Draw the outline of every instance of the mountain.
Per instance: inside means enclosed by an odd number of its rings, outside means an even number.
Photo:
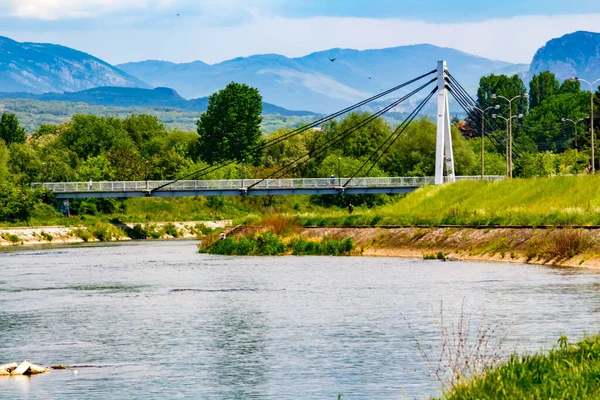
[[[76,91],[101,86],[115,86],[148,88],[149,85],[97,58],[85,53],[63,46],[50,44],[28,43],[20,43],[5,37],[0,36],[0,91],[5,92],[21,91],[34,93]]]
[[[509,67],[513,64],[478,57],[452,49],[424,44],[373,50],[332,49],[297,58],[289,58],[281,55],[269,54],[238,58],[211,65],[198,61],[192,63],[178,64],[162,61],[147,61],[117,65],[120,69],[154,86],[172,87],[185,97],[203,97],[223,88],[231,81],[249,84],[259,89],[265,101],[293,109],[306,109],[320,112],[335,111],[420,75],[436,68],[438,60],[447,60],[449,71],[469,90],[475,91],[480,77],[499,69]]]
[[[576,76],[591,81],[600,78],[600,34],[591,32],[582,31],[578,31],[549,41],[535,53],[529,72],[529,77],[544,71],[550,71],[555,74],[559,80],[565,80],[571,77]]]
[[[208,97],[188,100],[180,96],[175,90],[167,88],[146,89],[138,88],[110,87],[100,87],[76,92],[52,93],[39,94],[23,92],[6,92],[0,93],[0,99],[29,99],[47,102],[52,101],[75,103],[84,103],[90,105],[117,107],[135,107],[179,109],[185,111],[203,112],[207,109],[209,101]],[[293,111],[268,103],[263,102],[263,114],[277,114],[285,116],[306,116],[315,114],[308,111]]]

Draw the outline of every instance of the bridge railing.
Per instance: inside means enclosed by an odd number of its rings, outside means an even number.
[[[262,181],[258,179],[208,180],[189,180],[175,182],[160,190],[170,191],[233,190],[251,187],[255,189],[267,189],[272,188],[295,189],[305,188],[309,189],[338,187],[343,186],[353,188],[384,187],[418,187],[435,184],[434,177],[397,177],[375,178],[354,178],[346,185],[349,178],[305,178],[283,179],[271,179]],[[107,182],[71,182],[49,183],[33,183],[31,188],[35,189],[42,186],[51,191],[57,193],[98,192],[106,192],[151,191],[169,183],[172,181],[111,181]],[[455,180],[480,180],[481,176],[457,176]],[[505,176],[486,176],[485,180],[502,180]]]

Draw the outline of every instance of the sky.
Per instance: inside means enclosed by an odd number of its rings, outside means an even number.
[[[268,53],[274,53],[295,57],[336,47],[360,49],[379,48],[425,43],[452,48],[484,57],[517,63],[529,63],[537,49],[551,39],[577,30],[600,31],[600,0],[302,0],[0,0],[0,34],[15,40],[61,44],[87,52],[114,64],[152,59],[180,62],[201,61],[214,63],[237,57]]]

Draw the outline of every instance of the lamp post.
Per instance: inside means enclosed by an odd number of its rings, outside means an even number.
[[[42,186],[43,188],[44,186],[44,175],[46,163],[44,162],[42,162],[41,178]]]
[[[144,164],[145,166],[145,180],[146,190],[149,190],[148,181],[148,170],[149,160],[145,160]]]
[[[242,159],[242,163],[241,180],[241,187],[244,188],[245,170],[245,159]]]
[[[529,97],[528,93],[524,93],[514,97],[510,99],[496,94],[492,94],[492,99],[496,99],[500,98],[508,102],[509,107],[508,130],[507,153],[508,177],[512,179],[512,118],[513,120],[512,111],[512,101],[522,98],[528,99]]]
[[[482,117],[481,121],[481,180],[484,180],[485,165],[484,156],[484,152],[485,146],[484,148],[485,120],[485,112],[491,109],[498,109],[501,107],[498,105],[494,106],[491,106],[484,109],[479,108],[475,106],[468,106],[468,108],[479,111]]]
[[[341,187],[341,168],[340,164],[341,160],[341,157],[338,157],[338,169],[337,174],[338,172],[338,186]]]
[[[510,118],[506,118],[502,116],[496,114],[492,114],[493,119],[499,118],[503,120],[507,123],[507,131],[506,154],[506,173],[508,178],[512,178],[512,150],[509,146],[510,131],[509,131],[511,124],[512,119],[517,118],[522,118],[524,114],[519,114],[515,116],[511,116]]]
[[[577,124],[587,119],[589,119],[589,117],[584,117],[586,118],[582,118],[576,121],[573,120],[568,118],[561,118],[561,121],[564,122],[569,122],[573,123],[574,127],[574,145],[577,150]]]
[[[588,84],[590,88],[590,125],[591,147],[591,158],[592,174],[595,174],[595,159],[594,138],[594,107],[593,100],[594,96],[593,89],[594,84],[600,81],[600,79],[595,80],[594,82],[590,82],[584,79],[576,77],[572,77],[574,78],[570,78],[570,81],[575,81],[584,82]]]

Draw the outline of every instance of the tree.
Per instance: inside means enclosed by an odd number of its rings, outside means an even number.
[[[511,99],[519,95],[526,93],[526,89],[524,83],[518,75],[514,75],[511,77],[504,75],[492,75],[481,77],[479,88],[477,92],[477,106],[482,109],[492,106],[500,105],[500,109],[493,111],[497,114],[508,118],[509,114],[508,103],[503,99],[493,98],[493,94]],[[516,115],[520,113],[527,114],[528,108],[526,99],[517,99],[512,102],[512,115]],[[505,129],[505,124],[503,120],[498,119],[493,122],[501,130]],[[469,126],[476,126],[477,121],[468,120]]]
[[[365,113],[353,112],[340,121],[333,120],[325,124],[323,128],[323,135],[320,136],[319,144],[330,142],[334,143],[329,147],[330,151],[340,150],[342,156],[351,157],[359,159],[371,156],[378,148],[392,133],[392,127],[381,118],[376,118],[372,121],[363,125],[344,138],[345,133],[350,131],[360,124],[365,123],[366,120],[373,117],[370,113]],[[325,158],[328,154],[323,154],[320,158]],[[342,139],[336,142],[340,138],[344,137]]]
[[[529,93],[530,97],[530,110],[541,104],[545,100],[559,93],[560,85],[554,74],[548,71],[546,71],[533,76],[530,85],[530,89]]]
[[[247,159],[251,162],[259,161],[261,156],[260,152],[250,152],[249,149],[258,144],[261,137],[260,124],[262,120],[262,98],[258,90],[247,85],[232,82],[224,89],[210,96],[208,109],[200,118],[197,125],[197,130],[199,135],[198,146],[198,156],[203,160],[211,164],[227,160],[238,160]]]
[[[389,176],[431,176],[435,175],[436,141],[436,125],[427,119],[423,119],[419,121],[413,121],[406,131],[383,158],[381,165]],[[451,127],[456,175],[469,175],[478,173],[478,164],[473,151],[456,128]]]
[[[0,119],[0,138],[9,146],[13,143],[24,143],[26,140],[26,133],[24,129],[20,127],[18,118],[15,114],[9,113],[3,113]]]

